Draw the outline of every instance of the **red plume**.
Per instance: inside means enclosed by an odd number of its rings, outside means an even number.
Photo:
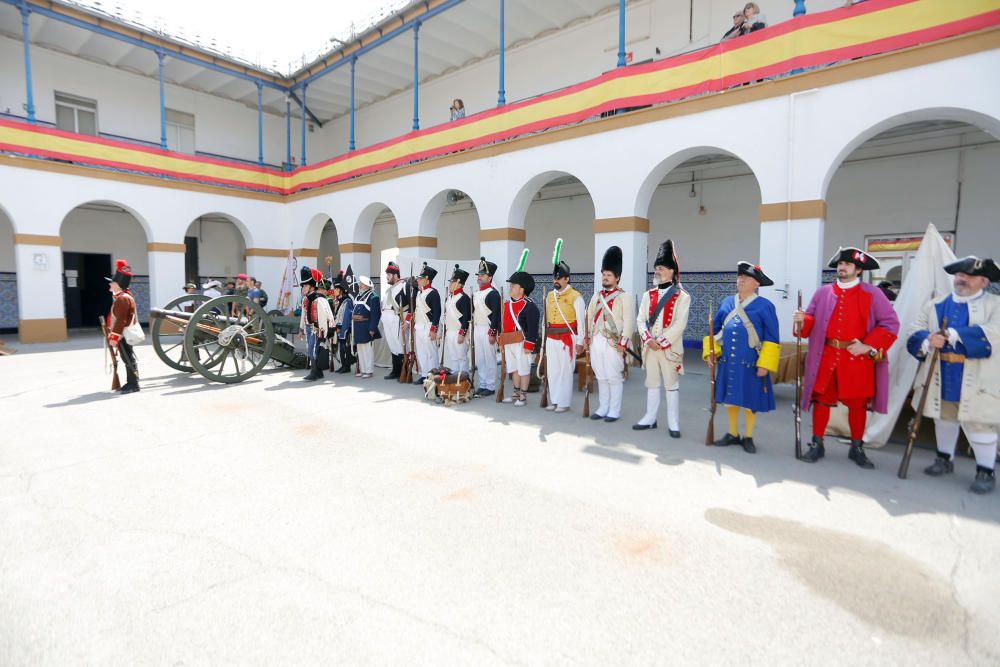
[[[315,268],[312,268],[311,273],[312,278],[317,284],[323,280],[323,275],[321,271]]]
[[[126,259],[117,259],[116,262],[116,266],[115,271],[124,275],[132,276],[132,271]]]

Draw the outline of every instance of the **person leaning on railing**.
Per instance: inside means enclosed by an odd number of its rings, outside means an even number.
[[[767,19],[760,11],[759,6],[754,2],[748,2],[743,9],[744,19],[741,30],[742,35],[748,34],[767,27]]]
[[[453,102],[450,108],[450,120],[454,121],[465,117],[466,113],[463,101],[457,97]]]
[[[738,37],[743,34],[743,26],[746,18],[743,12],[738,12],[733,15],[733,25],[722,37],[720,41],[726,41]]]

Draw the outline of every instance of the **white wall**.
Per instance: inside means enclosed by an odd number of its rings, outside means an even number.
[[[335,226],[332,221],[326,223],[321,234],[318,257],[318,264],[325,275],[329,272],[325,262],[326,257],[333,257],[332,266],[335,272],[341,268],[340,261],[339,237]]]
[[[530,249],[526,270],[533,273],[551,272],[553,268],[552,259],[556,238],[564,238],[564,243],[561,253],[561,259],[566,262],[574,273],[589,273],[592,269],[594,260],[593,223],[595,218],[593,198],[585,191],[577,185],[543,190],[543,200],[532,201],[525,217],[526,247]]]
[[[381,277],[382,266],[381,261],[382,254],[386,249],[398,247],[398,228],[394,216],[376,220],[371,233],[371,243],[370,264],[367,269],[369,277]],[[356,276],[365,274],[365,267],[353,267]]]
[[[241,233],[233,223],[214,219],[193,221],[185,235],[199,238],[198,253],[199,274],[203,277],[226,277],[233,278],[239,273],[246,272],[245,244]]]
[[[441,215],[438,225],[438,238],[437,256],[447,258],[472,259],[479,257],[479,237],[480,225],[478,212],[474,208],[470,208],[468,202],[464,201],[455,206],[445,210]]]
[[[62,252],[110,253],[113,261],[120,258],[127,259],[136,275],[149,275],[149,266],[147,255],[147,240],[145,232],[139,222],[130,213],[76,208],[67,215],[61,227]]]

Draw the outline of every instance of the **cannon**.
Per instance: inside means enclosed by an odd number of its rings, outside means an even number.
[[[288,338],[298,329],[298,318],[281,316],[280,311],[266,313],[261,306],[242,296],[229,295],[211,299],[202,295],[184,295],[171,301],[163,308],[150,308],[151,334],[153,348],[162,361],[172,368],[184,372],[197,372],[208,380],[225,383],[237,383],[252,377],[270,363],[295,368],[306,368],[306,358]]]

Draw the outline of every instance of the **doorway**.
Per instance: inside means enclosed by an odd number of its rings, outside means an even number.
[[[71,252],[63,252],[64,280],[64,302],[68,329],[97,328],[99,316],[107,314],[111,300],[108,289],[108,282],[104,279],[111,275],[111,254]]]

